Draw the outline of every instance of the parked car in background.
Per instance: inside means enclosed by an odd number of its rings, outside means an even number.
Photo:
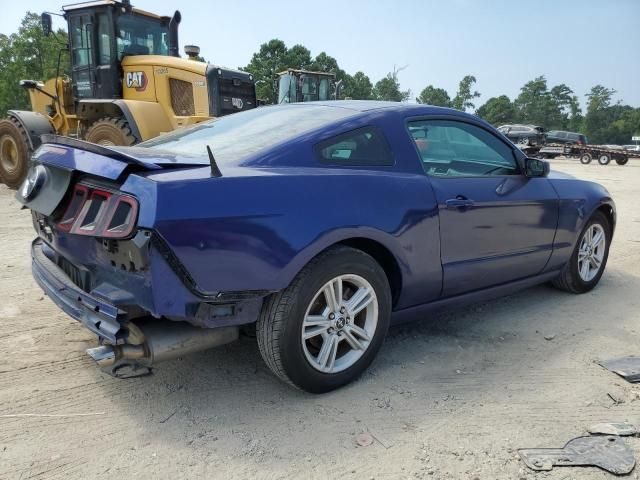
[[[584,145],[588,144],[588,138],[583,134],[574,132],[555,130],[546,132],[546,143],[556,143],[567,144]]]
[[[545,132],[544,128],[540,126],[530,125],[512,124],[514,125],[504,125],[499,127],[498,130],[510,139],[511,141],[520,145],[529,145],[533,146],[538,145],[543,145],[546,140]]]
[[[134,147],[105,147],[62,137],[45,138],[33,158],[33,166],[16,196],[31,211],[37,236],[32,245],[33,277],[59,307],[101,338],[101,346],[90,350],[90,355],[112,374],[136,375],[157,361],[237,339],[240,326],[255,325],[258,347],[267,365],[279,379],[306,391],[323,393],[351,382],[367,368],[380,349],[390,323],[427,317],[434,309],[492,298],[546,281],[576,295],[594,289],[604,271],[616,220],[614,201],[603,186],[550,171],[548,162],[528,157],[489,124],[474,116],[452,109],[387,102],[334,101],[279,105],[248,110],[172,132]]]

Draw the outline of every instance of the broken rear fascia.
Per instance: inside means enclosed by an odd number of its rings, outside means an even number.
[[[48,296],[64,311],[107,343],[120,344],[126,341],[126,324],[130,320],[147,316],[187,322],[195,326],[210,328],[248,324],[256,321],[264,298],[251,294],[247,297],[246,292],[234,297],[222,293],[210,298],[204,298],[193,294],[179,279],[160,253],[150,245],[143,247],[148,249],[148,264],[137,272],[129,272],[116,266],[105,267],[87,263],[74,264],[77,268],[89,270],[94,281],[91,286],[84,289],[74,283],[61,267],[59,257],[64,257],[64,249],[59,248],[53,249],[40,237],[32,243],[32,269],[34,278]],[[121,241],[124,252],[127,243],[135,240]],[[97,248],[104,248],[96,241]]]

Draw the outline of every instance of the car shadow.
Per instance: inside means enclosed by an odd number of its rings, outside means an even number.
[[[346,436],[390,413],[406,417],[405,424],[431,425],[441,412],[444,400],[450,413],[467,408],[471,397],[479,403],[500,391],[508,390],[522,378],[536,376],[536,369],[547,368],[545,383],[552,382],[555,363],[570,352],[575,357],[576,343],[591,343],[592,337],[602,337],[602,351],[584,352],[578,358],[571,358],[574,377],[580,377],[579,370],[593,368],[593,358],[611,347],[606,335],[620,336],[599,316],[607,313],[607,306],[623,301],[640,282],[639,278],[616,271],[605,277],[598,288],[587,294],[576,296],[542,285],[496,300],[438,313],[416,322],[392,327],[376,360],[360,379],[341,389],[320,396],[301,392],[278,380],[263,363],[254,339],[245,337],[236,343],[158,365],[152,376],[118,381],[106,376],[99,382],[133,424],[160,440],[173,441],[177,435],[184,439],[212,438],[224,433],[260,432],[265,443],[291,436],[313,448],[313,442],[322,442],[323,429],[312,438],[305,437],[305,426],[311,419],[325,422],[327,440],[337,432],[329,433],[329,426],[343,421],[342,435]],[[565,377],[557,379],[557,389],[567,388]],[[582,319],[576,312],[590,312]],[[170,430],[165,429],[169,421],[174,424]]]

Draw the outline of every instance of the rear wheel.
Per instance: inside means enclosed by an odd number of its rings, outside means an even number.
[[[599,164],[604,166],[609,164],[611,160],[611,158],[609,154],[601,154],[598,158],[598,162]]]
[[[616,160],[615,160],[618,165],[622,166],[628,163],[628,157],[618,157],[620,158],[616,158]]]
[[[592,155],[588,153],[583,153],[580,157],[580,162],[583,164],[589,164],[592,160]]]
[[[523,145],[529,145],[529,138],[527,137],[520,137],[518,140],[518,144]]]
[[[257,337],[260,351],[269,368],[282,380],[307,392],[322,393],[335,389],[352,381],[368,367],[378,352],[388,328],[391,309],[391,296],[388,281],[384,271],[376,261],[364,252],[347,247],[335,247],[321,254],[309,263],[296,277],[288,288],[269,297],[264,304],[257,326]]]
[[[611,226],[603,213],[596,211],[584,228],[579,238],[573,253],[569,261],[565,266],[557,279],[551,283],[558,288],[573,293],[585,293],[594,288],[599,281],[604,271],[607,262],[611,237]]]
[[[123,118],[111,117],[105,117],[93,123],[87,132],[85,139],[90,142],[105,146],[127,146],[132,145],[138,141],[133,134],[127,121]]]
[[[11,188],[16,188],[20,185],[27,173],[29,161],[32,152],[28,139],[27,134],[19,123],[12,118],[0,119],[0,180]]]

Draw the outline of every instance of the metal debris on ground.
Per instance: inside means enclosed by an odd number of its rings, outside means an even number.
[[[518,453],[524,462],[530,469],[538,471],[549,471],[555,466],[595,466],[614,474],[621,475],[630,473],[635,465],[635,459],[632,451],[621,438],[614,436],[585,436],[572,439],[562,448],[547,448],[519,449]]]
[[[591,426],[588,430],[589,434],[600,435],[632,436],[638,433],[637,428],[633,425],[629,423],[625,422],[604,422],[606,423],[601,423]]]
[[[603,367],[622,377],[630,383],[640,383],[640,357],[634,356],[627,356],[629,357],[624,357],[606,360],[597,363]]]
[[[393,446],[393,442],[392,442],[381,434],[379,432],[369,429],[369,434],[382,445],[385,449],[389,449]]]
[[[366,447],[369,446],[373,444],[374,440],[373,436],[367,433],[361,433],[363,434],[359,434],[356,438],[356,444],[362,447]]]

